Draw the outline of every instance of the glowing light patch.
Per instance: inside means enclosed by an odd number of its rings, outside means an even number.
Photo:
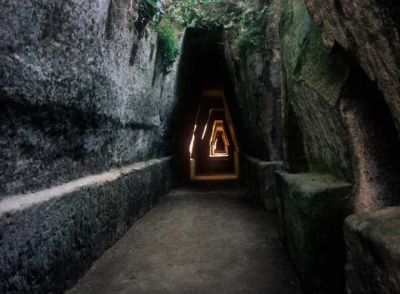
[[[190,168],[190,179],[197,181],[216,181],[223,180],[238,179],[239,175],[239,147],[237,141],[228,106],[226,102],[224,91],[219,89],[205,91],[200,95],[201,101],[197,113],[194,130],[189,148],[190,156],[189,162]],[[213,171],[213,167],[220,164],[233,167],[233,170],[224,172],[218,172],[218,168]],[[202,109],[209,109],[208,120],[203,126],[205,113],[200,113]],[[208,159],[217,158],[210,160],[211,165],[204,159],[203,155],[209,156]],[[197,126],[202,128],[200,133],[195,133]],[[216,103],[209,103],[210,99],[215,99]],[[232,157],[232,162],[224,159]],[[204,170],[204,163],[209,170],[209,171]],[[201,164],[197,165],[198,160],[202,160]],[[210,107],[218,105],[218,108],[208,108]],[[221,162],[217,162],[218,158],[222,158]],[[223,107],[218,101],[222,101]],[[214,120],[220,120],[217,124]],[[200,135],[203,142],[200,142]],[[200,114],[202,115],[200,120]]]
[[[191,142],[189,148],[190,157],[192,157],[194,144],[195,140],[195,132],[197,128],[197,124],[195,124],[192,136]]]
[[[229,146],[230,144],[225,129],[223,120],[215,120],[213,125],[212,134],[210,140],[210,148],[209,157],[229,157]],[[221,143],[223,144],[223,148],[219,148]],[[223,139],[222,140],[222,142],[219,140]]]
[[[206,134],[208,126],[208,121],[204,128],[202,136],[201,140],[202,139],[203,140]]]
[[[211,118],[213,114],[214,113],[218,112],[222,112],[225,110],[218,108],[212,108],[214,109],[210,109],[207,120],[207,122],[204,128],[202,136],[202,138],[200,139],[204,140],[204,138],[207,132],[208,126],[210,124]]]

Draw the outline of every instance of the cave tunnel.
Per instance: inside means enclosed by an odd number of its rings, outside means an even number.
[[[239,147],[230,110],[233,93],[232,85],[228,71],[223,50],[222,31],[211,31],[200,29],[187,29],[183,42],[178,81],[179,97],[175,112],[175,119],[172,125],[172,149],[177,158],[177,167],[180,180],[184,182],[196,181],[236,180],[239,176]]]
[[[108,0],[88,1],[0,0],[0,204],[0,293],[67,293],[71,294],[130,293],[157,293],[396,294],[400,291],[400,0],[273,0]]]

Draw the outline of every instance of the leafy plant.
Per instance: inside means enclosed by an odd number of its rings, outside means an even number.
[[[140,0],[138,7],[138,18],[136,22],[136,28],[140,35],[147,24],[152,21],[158,34],[158,37],[160,53],[163,58],[163,67],[165,72],[169,72],[173,63],[176,59],[179,54],[179,48],[178,39],[176,34],[174,25],[169,15],[162,15],[162,7],[160,4],[160,0]]]
[[[238,5],[235,1],[227,0],[173,0],[167,11],[172,17],[182,25],[186,27],[196,27],[210,29],[220,28],[225,25],[234,14],[232,10],[236,9]]]
[[[197,27],[211,30],[223,28],[234,31],[235,41],[235,45],[241,48],[249,48],[260,49],[264,48],[265,40],[265,31],[268,14],[268,6],[266,6],[260,11],[256,10],[255,1],[249,0],[238,1],[236,0],[172,0],[170,5],[166,12],[169,16],[177,22],[186,27]]]
[[[157,0],[140,0],[139,4],[138,5],[138,18],[136,22],[135,26],[139,34],[143,31],[148,22],[152,21],[158,13]]]
[[[179,43],[175,29],[174,25],[171,20],[167,17],[163,17],[156,25],[156,31],[158,32],[159,48],[163,58],[163,67],[165,72],[169,72],[174,62],[180,53]]]
[[[154,18],[154,16],[156,16],[158,12],[158,8],[157,6],[158,0],[140,0],[138,7],[138,8],[139,15],[141,15],[145,18],[149,19],[150,20]]]
[[[268,15],[268,5],[261,11],[257,11],[254,0],[249,0],[171,0],[163,12],[159,0],[140,0],[139,11],[148,20],[152,20],[156,23],[156,27],[159,37],[160,50],[163,57],[164,71],[169,72],[173,63],[176,59],[180,52],[177,31],[177,26],[188,27],[193,27],[214,30],[222,28],[233,31],[234,43],[237,47],[246,49],[249,48],[260,50],[264,48],[265,41],[265,32]]]
[[[242,14],[237,26],[237,35],[235,41],[236,46],[244,48],[263,49],[265,45],[266,39],[266,33],[265,33],[267,21],[268,13],[268,7],[266,6],[262,11],[258,12],[250,10]]]

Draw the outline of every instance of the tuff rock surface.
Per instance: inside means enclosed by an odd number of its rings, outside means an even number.
[[[283,0],[281,10],[281,22],[282,62],[286,103],[285,108],[286,140],[287,165],[289,170],[305,172],[309,170],[317,172],[330,173],[341,179],[352,179],[352,163],[349,145],[346,139],[346,131],[340,118],[340,113],[337,108],[337,104],[340,97],[341,89],[345,82],[349,70],[346,64],[340,59],[331,58],[320,40],[319,30],[311,19],[304,1]]]
[[[399,24],[398,19],[399,5],[393,1],[330,1],[308,0],[302,1],[282,0],[281,7],[280,40],[281,44],[284,105],[285,169],[292,174],[281,176],[281,195],[291,195],[286,191],[299,191],[304,185],[288,179],[299,177],[305,173],[318,173],[333,176],[336,180],[351,183],[352,188],[348,187],[346,202],[339,202],[347,205],[338,210],[333,203],[331,208],[315,207],[315,213],[336,219],[335,230],[330,231],[321,220],[309,221],[310,227],[304,226],[304,219],[311,219],[311,210],[302,215],[295,212],[294,207],[304,207],[308,201],[302,196],[305,192],[293,193],[294,197],[280,196],[278,205],[284,224],[291,220],[291,225],[282,227],[285,236],[306,236],[313,226],[319,227],[318,234],[337,241],[341,239],[341,226],[346,215],[399,204],[399,135],[399,47]],[[323,264],[342,279],[335,284],[341,284],[340,293],[344,291],[342,267],[345,259],[344,245],[337,244],[338,251],[328,250],[318,257],[318,250],[309,264]],[[332,290],[329,273],[325,280],[318,277],[310,285],[303,273],[312,269],[300,266],[303,283],[309,293],[328,293]],[[301,239],[285,238],[291,256],[297,256],[294,260],[295,267],[306,263],[299,257],[304,255]],[[372,279],[364,286],[365,291],[358,290],[356,285],[350,286],[352,293],[380,293],[378,279]],[[378,269],[374,263],[365,261],[360,272],[373,272]],[[337,262],[342,262],[330,267],[328,259],[332,257],[333,251]],[[374,247],[364,247],[365,255],[374,255]],[[351,246],[359,246],[353,242],[347,242],[348,252],[353,252]],[[394,293],[400,290],[393,284],[387,288]],[[349,270],[346,275],[357,276],[356,271]],[[312,188],[316,183],[311,181],[307,185]],[[369,226],[373,231],[375,223]],[[324,275],[322,269],[318,275]],[[394,257],[391,262],[397,262]],[[315,244],[322,244],[314,240]],[[334,210],[334,215],[329,214]]]
[[[267,2],[258,0],[253,0],[254,4],[259,11],[267,9],[268,16],[263,28],[265,32],[265,44],[261,48],[247,47],[239,47],[236,43],[234,33],[228,29],[224,32],[224,52],[234,93],[231,105],[235,124],[237,128],[240,141],[253,143],[249,144],[242,144],[241,148],[243,153],[266,161],[280,161],[283,157],[282,115],[281,84],[281,64],[279,30],[280,14],[279,16],[280,2],[276,0]]]
[[[399,79],[400,71],[400,38],[399,34],[400,24],[399,19],[400,5],[397,1],[387,0],[377,0],[367,1],[357,0],[353,1],[339,0],[305,0],[310,14],[316,25],[321,26],[321,39],[326,48],[330,51],[337,45],[341,47],[349,54],[353,56],[368,75],[372,81],[376,81],[379,88],[383,93],[390,108],[398,129],[400,130],[400,83]]]
[[[0,293],[62,293],[76,282],[97,258],[129,229],[133,222],[140,217],[171,189],[173,182],[172,161],[170,157],[138,163],[109,171],[99,175],[86,177],[55,188],[41,191],[36,193],[11,197],[0,201]]]
[[[251,192],[255,200],[261,203],[264,208],[268,211],[276,211],[277,206],[276,195],[277,197],[276,177],[275,172],[282,169],[282,162],[275,162],[263,161],[253,157],[247,156],[243,156],[241,159],[241,171],[243,180],[245,184]]]
[[[346,282],[347,294],[364,293],[368,294],[372,293],[393,294],[398,293],[400,286],[400,235],[399,231],[400,221],[400,207],[392,207],[358,215],[353,215],[347,218],[344,229],[345,234],[347,258],[346,263]]]
[[[300,279],[304,293],[344,293],[344,279],[345,247],[342,230],[344,220],[351,212],[351,185],[331,176],[312,173],[292,174],[279,170],[277,180],[279,189],[278,200],[278,208],[281,226],[281,233],[296,271]]]
[[[134,22],[138,18],[136,1],[120,0],[60,1],[0,1],[0,100],[2,107],[0,118],[0,159],[2,163],[0,178],[0,196],[40,189],[68,181],[95,172],[161,155],[167,153],[163,138],[168,126],[168,119],[174,103],[174,70],[165,77],[157,51],[157,35],[148,26],[139,31]]]

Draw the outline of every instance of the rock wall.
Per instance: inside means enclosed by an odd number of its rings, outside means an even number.
[[[351,216],[346,219],[345,230],[345,234],[347,249],[346,275],[347,293],[352,294],[361,293],[370,294],[374,293],[391,294],[398,293],[400,288],[400,235],[398,230],[400,223],[400,207],[393,207],[367,213]]]
[[[340,56],[331,56],[322,43],[320,29],[312,22],[305,1],[281,0],[281,19],[280,32],[281,38],[284,97],[285,143],[285,168],[289,173],[279,173],[279,190],[278,207],[283,237],[294,266],[299,275],[304,293],[344,293],[344,282],[345,246],[342,230],[345,217],[352,213],[351,182],[353,178],[352,150],[348,140],[348,133],[338,105],[351,68]]]
[[[163,69],[162,55],[158,49],[158,37],[152,26],[139,21],[137,1],[128,0],[0,1],[0,269],[0,293],[61,293],[75,282],[105,250],[121,237],[133,222],[150,208],[164,194],[172,187],[174,175],[171,158],[164,158],[169,152],[168,138],[171,114],[176,102],[175,88],[177,62],[167,75]]]
[[[399,79],[400,69],[400,41],[399,34],[400,24],[399,19],[400,5],[397,1],[383,0],[361,1],[363,0],[349,1],[341,0],[337,1],[331,0],[306,0],[307,6],[313,19],[317,25],[321,26],[321,39],[328,50],[331,50],[337,44],[354,57],[372,80],[377,82],[378,87],[382,91],[394,117],[398,130],[400,130],[400,83]]]
[[[321,39],[327,51],[332,55],[338,55],[346,60],[351,68],[350,75],[344,88],[340,102],[341,111],[347,127],[352,148],[355,176],[355,190],[354,205],[357,212],[366,211],[387,206],[400,204],[400,184],[397,179],[400,173],[400,159],[397,151],[400,146],[399,135],[399,124],[400,86],[399,82],[400,68],[400,47],[398,13],[400,8],[399,4],[392,1],[370,1],[366,4],[362,1],[353,1],[349,3],[342,1],[324,1],[323,6],[321,1],[306,1],[311,16],[321,31]]]
[[[325,293],[338,294],[344,292],[344,284],[345,246],[342,229],[344,220],[352,211],[350,198],[351,184],[338,180],[332,176],[312,173],[305,173],[291,174],[279,170],[277,181],[280,193],[278,197],[278,209],[281,227],[281,234],[301,283],[304,293]]]
[[[0,293],[63,293],[67,288],[72,287],[97,258],[127,231],[133,222],[154,205],[166,193],[170,190],[173,183],[173,170],[171,157],[137,163],[108,171],[102,174],[87,177],[50,189],[34,193],[6,198],[0,201]]]
[[[266,210],[271,212],[276,211],[277,205],[276,200],[277,190],[275,176],[275,172],[282,169],[282,162],[274,162],[262,161],[256,158],[245,155],[241,157],[241,164],[240,168],[243,180],[246,186],[249,190],[254,198],[256,200],[261,203]]]
[[[51,1],[11,1],[1,0],[0,6],[0,102],[2,110],[0,116],[0,160],[2,164],[0,176],[0,196],[41,189],[114,167],[167,154],[164,137],[168,124],[168,118],[174,103],[174,70],[167,76],[163,74],[157,52],[157,34],[148,27],[139,29],[134,25],[137,18],[137,2],[129,0]]]
[[[14,1],[0,0],[0,182],[0,260],[0,291],[18,292],[31,288],[33,292],[61,291],[78,277],[100,253],[121,235],[132,221],[143,213],[170,186],[170,163],[153,161],[133,166],[129,164],[169,154],[167,136],[171,136],[170,123],[172,116],[183,109],[175,107],[177,64],[169,74],[164,73],[156,32],[140,20],[137,0],[72,0]],[[286,171],[278,175],[280,190],[278,204],[284,238],[304,288],[311,293],[341,292],[343,288],[344,245],[341,228],[345,217],[352,212],[362,212],[400,203],[400,140],[400,36],[400,5],[393,0],[350,1],[340,0],[253,0],[260,10],[266,7],[271,13],[265,25],[265,46],[261,48],[239,48],[234,41],[235,35],[226,27],[223,47],[234,95],[230,103],[244,159],[243,177],[256,196],[274,207],[273,162],[283,160]],[[346,222],[348,292],[387,293],[399,293],[398,273],[394,268],[398,263],[396,235],[388,224],[388,219],[396,224],[397,210],[393,209],[350,217]],[[88,182],[86,176],[129,165],[94,179]],[[66,186],[18,196],[11,195],[42,190],[69,182]],[[383,274],[388,268],[392,269],[389,277]],[[78,260],[82,264],[76,268],[72,265]]]
[[[237,125],[239,141],[243,142],[241,150],[244,154],[264,160],[271,161],[279,161],[283,159],[282,114],[281,84],[280,44],[279,35],[279,14],[274,12],[279,11],[280,1],[263,1],[255,0],[255,5],[261,10],[267,7],[269,12],[265,27],[265,36],[266,42],[264,48],[238,47],[235,43],[235,34],[229,29],[225,30],[224,41],[224,51],[234,92],[234,99],[231,103],[235,125]]]
[[[283,234],[291,256],[307,293],[340,293],[344,291],[343,279],[334,283],[328,281],[334,276],[343,277],[344,245],[341,234],[344,218],[351,213],[358,214],[349,218],[346,224],[347,266],[347,293],[398,293],[396,270],[388,279],[383,277],[384,268],[398,264],[397,257],[392,252],[383,250],[381,246],[384,241],[381,235],[370,236],[370,231],[380,235],[386,217],[384,212],[374,214],[374,221],[363,221],[367,216],[357,215],[362,212],[399,204],[400,198],[399,176],[400,170],[399,149],[399,45],[399,4],[392,1],[332,1],[306,0],[302,1],[282,0],[280,32],[282,56],[284,107],[285,169],[292,174],[280,175],[280,197],[278,203],[283,226]],[[309,182],[306,190],[300,191],[301,186],[290,179],[302,177],[309,178],[316,173],[323,177],[333,176],[332,180],[322,182],[328,184],[340,180],[348,183],[347,195],[331,191],[334,199],[341,199],[342,206],[327,206],[325,212],[323,206],[310,206],[322,219],[312,219],[312,213],[297,210],[306,209],[313,185],[318,185],[319,181]],[[333,263],[328,263],[334,251],[324,248],[324,238],[330,239],[339,250]],[[310,256],[303,251],[307,248],[313,248],[312,260],[306,260],[300,256]],[[307,275],[313,266],[324,268],[316,271],[313,278],[308,279]],[[317,229],[320,239],[307,236],[307,232]],[[335,219],[335,223],[324,225],[324,218]]]
[[[283,123],[282,110],[283,104],[281,93],[281,56],[279,31],[280,11],[280,0],[266,1],[254,0],[253,5],[259,11],[268,15],[263,26],[265,42],[264,47],[238,46],[236,42],[236,32],[230,28],[224,30],[224,52],[233,92],[231,96],[233,101],[228,101],[236,128],[241,154],[241,167],[240,171],[243,182],[255,198],[268,210],[272,211],[276,209],[276,188],[274,172],[281,168],[281,162],[283,158]]]
[[[286,130],[289,130],[286,142],[288,158],[287,164],[289,171],[297,164],[302,171],[331,173],[339,178],[352,180],[352,159],[348,142],[346,130],[342,122],[337,104],[349,70],[345,62],[338,58],[331,58],[320,40],[320,31],[313,23],[308,13],[306,4],[302,1],[282,0],[281,36],[282,48],[282,62],[284,79],[285,95]],[[295,162],[304,157],[306,161],[298,164]],[[300,132],[300,141],[296,135],[295,131]]]

